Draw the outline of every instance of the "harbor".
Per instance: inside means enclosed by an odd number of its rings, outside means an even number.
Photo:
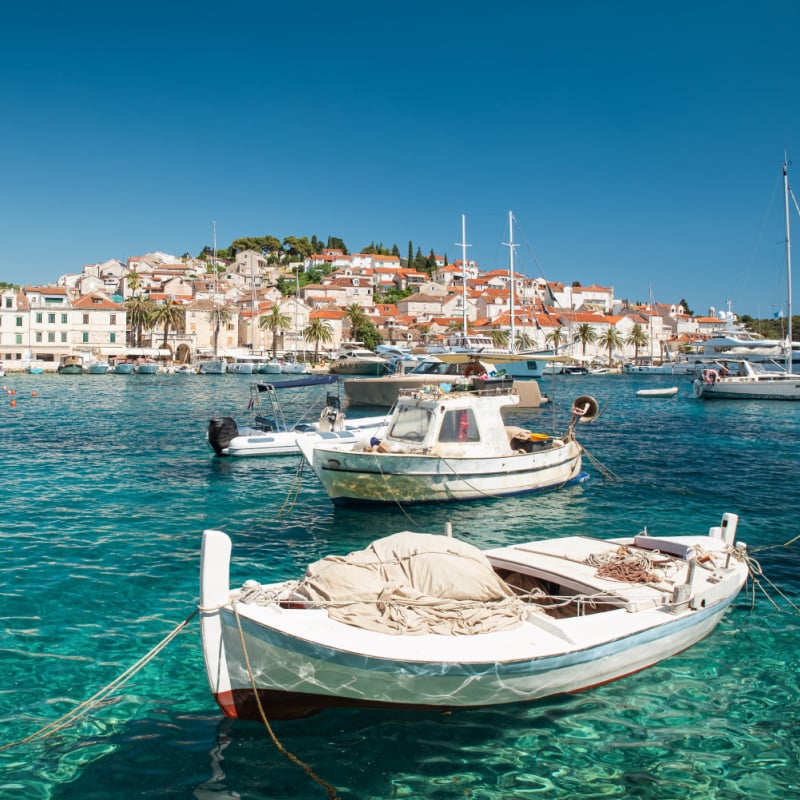
[[[552,375],[538,380],[548,405],[508,409],[506,423],[550,435],[561,429],[577,393],[597,399],[598,422],[579,429],[588,480],[545,493],[422,506],[391,503],[367,509],[334,506],[300,455],[277,458],[219,458],[206,441],[207,421],[216,414],[246,414],[247,383],[231,376],[213,380],[200,375],[160,375],[138,380],[20,374],[4,377],[3,428],[7,435],[1,513],[5,690],[0,698],[1,747],[25,739],[83,703],[141,660],[198,609],[201,536],[210,527],[225,532],[233,542],[232,583],[252,578],[279,582],[302,575],[308,564],[330,554],[346,554],[399,531],[441,532],[449,522],[456,537],[484,550],[547,538],[691,534],[708,530],[726,512],[739,515],[738,534],[759,569],[714,631],[690,648],[648,669],[581,692],[481,709],[399,710],[329,709],[311,718],[273,723],[279,741],[343,798],[485,798],[665,797],[790,796],[797,777],[798,746],[793,727],[800,714],[797,649],[800,595],[796,466],[800,461],[796,404],[740,400],[709,403],[694,397],[690,375]],[[3,791],[26,797],[115,797],[118,785],[136,786],[140,795],[224,799],[236,797],[324,798],[324,789],[276,748],[262,722],[224,718],[208,689],[197,619],[192,619],[153,660],[132,671],[124,685],[70,724],[41,739],[0,750]],[[285,402],[287,418],[297,418],[311,398]],[[678,386],[678,392],[642,401],[636,393]]]

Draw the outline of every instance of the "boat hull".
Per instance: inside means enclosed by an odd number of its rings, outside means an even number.
[[[406,455],[371,452],[355,452],[345,453],[299,441],[300,448],[332,501],[338,505],[370,503],[432,503],[482,499],[555,489],[585,479],[586,475],[581,472],[581,448],[573,439],[551,449],[538,452],[476,458],[452,457],[448,458],[411,454]]]

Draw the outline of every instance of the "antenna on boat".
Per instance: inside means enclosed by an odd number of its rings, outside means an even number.
[[[787,277],[787,316],[788,320],[787,331],[788,343],[787,341],[786,372],[792,374],[793,350],[792,317],[792,277],[791,254],[790,228],[789,207],[789,196],[790,192],[788,180],[788,160],[785,153],[783,167],[785,216]]]
[[[466,248],[472,245],[466,243],[466,231],[465,214],[462,214],[462,241],[456,244],[461,246],[462,250],[462,321],[463,333],[465,344],[468,332],[467,327],[466,289],[466,265],[467,261],[466,254]]]

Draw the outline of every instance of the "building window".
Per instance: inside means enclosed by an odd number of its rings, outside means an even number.
[[[67,334],[66,332],[62,332],[60,336],[60,340],[62,343],[66,343],[67,341]]]
[[[48,342],[53,343],[55,342],[55,332],[48,332]]]
[[[116,342],[116,334],[115,332],[111,332],[110,334],[110,338],[109,340],[111,344],[117,343]]]
[[[43,341],[42,334],[41,332],[36,332],[35,337],[35,339],[37,343],[41,343]]]
[[[22,345],[22,334],[16,334],[15,339],[15,344],[20,345]]]
[[[88,325],[89,323],[89,314],[83,314],[83,323],[84,325]]]
[[[67,324],[68,319],[67,314],[63,313],[62,315],[61,313],[61,323],[63,324]]]
[[[23,323],[23,318],[21,317],[16,317],[16,326],[18,327],[22,327]]]
[[[5,307],[10,309],[11,307],[12,309],[12,298],[8,297],[6,298],[5,299]]]
[[[43,322],[43,316],[40,312],[36,314],[36,321],[39,325],[40,324]]]
[[[110,317],[110,324],[112,325],[116,325],[117,323],[116,318],[116,314],[111,314]]]
[[[48,323],[51,324],[55,324],[55,316],[57,316],[53,313],[49,313],[48,316]]]

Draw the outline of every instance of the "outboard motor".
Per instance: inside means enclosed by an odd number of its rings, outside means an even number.
[[[329,394],[326,397],[326,405],[320,414],[319,427],[320,432],[328,432],[339,431],[343,429],[343,417],[339,397]]]
[[[208,430],[208,440],[210,445],[218,456],[224,455],[223,451],[235,437],[239,435],[238,427],[236,421],[230,417],[215,417],[210,420]]]

